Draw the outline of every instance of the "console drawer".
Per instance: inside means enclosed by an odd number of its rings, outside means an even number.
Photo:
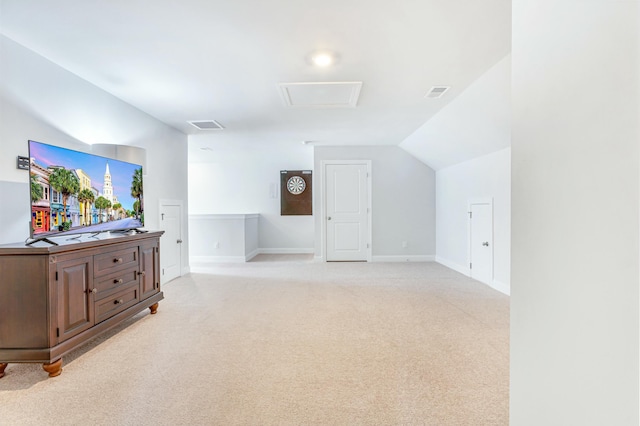
[[[95,302],[95,320],[96,324],[105,320],[119,313],[136,304],[139,300],[139,285],[136,284],[126,288],[116,293],[110,297],[105,298],[99,301]]]
[[[94,280],[94,287],[97,291],[95,298],[98,300],[109,296],[119,291],[123,288],[130,285],[139,283],[138,266],[124,271],[119,271],[110,274],[104,277],[96,278]]]
[[[94,256],[94,277],[101,277],[118,271],[122,271],[130,268],[139,266],[138,257],[138,249],[137,245],[132,247],[127,247],[119,250],[101,254]]]

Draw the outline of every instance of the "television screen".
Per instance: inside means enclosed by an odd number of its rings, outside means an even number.
[[[66,233],[71,234],[127,230],[143,227],[144,221],[142,167],[139,165],[29,140],[30,174],[31,225],[31,238],[38,238]]]

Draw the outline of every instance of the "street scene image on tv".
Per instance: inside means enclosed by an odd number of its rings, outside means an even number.
[[[144,222],[142,167],[139,165],[29,140],[30,174],[31,225],[31,237],[35,238],[64,233],[101,232],[141,228]]]

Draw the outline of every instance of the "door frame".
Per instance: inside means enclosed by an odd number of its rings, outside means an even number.
[[[327,213],[326,209],[327,203],[327,198],[326,167],[329,165],[365,165],[367,172],[367,218],[368,224],[367,228],[368,236],[368,241],[366,251],[366,261],[371,263],[372,259],[373,235],[372,230],[372,160],[321,160],[321,172],[322,176],[320,180],[321,204],[320,232],[321,236],[321,253],[324,262],[327,262],[327,247],[326,242],[327,238],[326,231],[327,233],[326,221]]]
[[[188,238],[184,237],[188,234],[185,229],[185,219],[184,204],[183,200],[171,199],[159,199],[158,220],[158,224],[162,223],[161,213],[164,206],[179,206],[180,216],[179,230],[180,234],[179,238],[183,241],[180,248],[180,254],[179,277],[189,273],[189,265],[185,265],[185,259],[188,259],[188,250],[185,255],[186,248],[188,248]],[[162,271],[162,247],[160,247],[160,268]],[[163,273],[160,274],[161,280],[161,284],[165,283]]]
[[[471,226],[471,219],[470,215],[472,210],[472,205],[476,205],[480,204],[485,205],[489,205],[491,212],[491,251],[492,255],[491,274],[491,283],[486,283],[484,284],[492,285],[495,270],[494,233],[494,210],[493,199],[491,196],[486,198],[473,198],[468,200],[467,207],[467,264],[468,276],[473,278],[472,274],[472,270],[469,266],[472,262],[471,249],[472,245]]]

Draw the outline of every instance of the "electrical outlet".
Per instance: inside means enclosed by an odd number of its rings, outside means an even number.
[[[214,248],[219,249],[220,247],[220,246],[219,242],[215,241],[217,242],[214,242]]]
[[[402,241],[402,248],[407,248],[408,246],[408,242],[406,241]]]

